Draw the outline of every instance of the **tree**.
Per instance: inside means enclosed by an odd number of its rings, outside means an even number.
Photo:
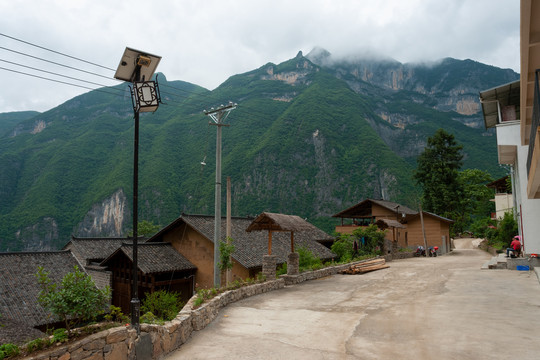
[[[463,196],[461,200],[459,212],[459,218],[462,223],[461,230],[466,229],[477,219],[482,218],[489,217],[494,208],[494,202],[492,200],[494,195],[494,191],[486,186],[486,184],[492,181],[491,175],[484,171],[477,169],[466,169],[458,173],[458,180],[463,188]],[[459,219],[453,219],[457,221]]]
[[[149,221],[145,220],[139,222],[137,228],[138,236],[140,236],[149,237],[153,235],[159,230],[160,230],[160,226],[156,225]],[[130,230],[127,235],[128,237],[132,237],[133,235],[133,230]]]
[[[458,178],[458,173],[462,165],[463,156],[462,151],[463,147],[457,144],[453,135],[448,133],[442,129],[438,129],[433,136],[428,138],[427,145],[422,154],[420,154],[417,160],[417,168],[413,175],[413,179],[421,186],[423,191],[422,198],[423,209],[451,219],[458,216],[461,198],[463,197],[463,187]]]
[[[98,289],[95,285],[91,277],[85,273],[80,271],[78,267],[74,265],[74,271],[66,274],[59,285],[55,283],[49,278],[49,273],[42,268],[44,267],[38,267],[37,277],[41,290],[38,296],[38,300],[41,305],[64,322],[68,332],[75,325],[81,322],[95,319],[98,315],[103,313],[110,298],[110,288]]]

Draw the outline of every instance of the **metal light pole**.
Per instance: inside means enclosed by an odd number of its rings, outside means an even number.
[[[209,124],[217,126],[216,153],[216,166],[215,199],[214,249],[214,287],[220,287],[221,283],[220,271],[218,265],[220,256],[219,251],[219,247],[221,236],[221,126],[230,126],[222,123],[228,116],[230,112],[236,108],[237,104],[230,103],[227,105],[222,105],[216,109],[212,109],[209,111],[204,110],[205,114],[211,117],[214,122]]]
[[[153,55],[129,48],[126,48],[123,55],[114,77],[121,80],[132,82],[131,95],[134,114],[134,139],[133,162],[133,252],[132,282],[131,319],[132,326],[137,330],[137,334],[140,334],[139,318],[140,312],[140,301],[138,297],[138,167],[139,133],[139,112],[154,112],[158,108],[160,101],[159,89],[156,82],[147,80],[152,78],[152,76],[161,58],[161,57]]]

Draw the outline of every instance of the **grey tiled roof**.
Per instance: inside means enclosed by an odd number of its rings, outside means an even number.
[[[359,203],[332,216],[335,217],[352,218],[356,217],[371,216],[371,204],[374,203],[386,208],[392,211],[399,211],[400,214],[404,214],[407,216],[414,215],[418,214],[418,212],[407,207],[408,206],[401,205],[397,203],[385,200],[366,199]]]
[[[48,313],[39,304],[37,299],[40,290],[36,275],[39,266],[43,267],[45,271],[49,272],[49,279],[58,284],[66,274],[74,270],[74,266],[78,266],[80,270],[85,271],[70,251],[61,251],[59,252],[40,252],[0,253],[0,312],[4,318],[8,318],[34,326],[42,325],[54,321],[48,317]]]
[[[84,238],[72,237],[71,241],[66,244],[63,249],[71,249],[77,257],[86,261],[101,261],[106,258],[114,252],[121,246],[123,242],[131,242],[131,240],[127,238]]]
[[[262,256],[268,254],[268,231],[261,231],[245,232],[249,225],[253,222],[253,218],[232,217],[231,222],[231,236],[234,241],[235,250],[232,255],[235,260],[248,269],[262,266]],[[322,259],[330,259],[336,256],[329,249],[317,242],[317,240],[328,240],[333,239],[332,237],[316,227],[312,226],[311,230],[294,232],[295,249],[302,247],[309,249],[315,255]],[[149,242],[156,241],[162,241],[162,235],[185,222],[187,224],[204,236],[213,243],[214,239],[214,216],[194,215],[189,215],[183,214],[183,215],[150,239]],[[290,232],[272,232],[272,255],[277,256],[277,263],[283,263],[287,261],[288,254],[290,253]],[[221,238],[225,240],[226,228],[226,219],[222,218]]]
[[[196,269],[196,267],[177,251],[172,246],[170,243],[143,243],[137,245],[137,263],[138,267],[143,273],[147,274]],[[123,244],[120,248],[101,263],[104,266],[111,263],[112,260],[120,251],[132,261],[133,261],[133,244]]]
[[[268,230],[277,231],[315,231],[317,228],[300,217],[295,215],[290,215],[275,213],[263,212],[255,218],[246,230],[249,232],[254,231]]]

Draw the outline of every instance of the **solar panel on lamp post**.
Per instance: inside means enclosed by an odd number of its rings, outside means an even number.
[[[153,75],[162,57],[126,47],[114,76],[117,79],[132,83],[131,94],[134,113],[133,186],[133,255],[132,280],[131,320],[132,326],[137,330],[137,334],[140,334],[140,301],[138,297],[138,164],[139,130],[139,112],[145,112],[156,111],[159,105],[160,101],[159,89],[156,82],[151,81]]]

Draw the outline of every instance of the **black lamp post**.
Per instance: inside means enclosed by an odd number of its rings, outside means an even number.
[[[133,327],[140,333],[139,319],[140,311],[140,301],[138,297],[138,184],[138,158],[139,136],[139,113],[156,111],[160,102],[159,88],[156,82],[150,80],[157,66],[161,59],[160,57],[126,47],[114,77],[120,80],[131,82],[133,86],[131,89],[131,95],[134,114],[134,145],[133,188],[133,249],[132,288],[131,313],[131,322]]]

